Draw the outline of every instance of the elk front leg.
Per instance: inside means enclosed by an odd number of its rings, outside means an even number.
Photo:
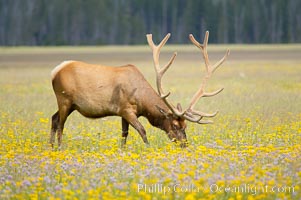
[[[129,124],[123,117],[122,119],[122,137],[121,146],[123,147],[125,146],[128,134]]]
[[[140,122],[138,120],[137,116],[133,113],[127,113],[123,118],[133,127],[136,129],[142,138],[145,144],[149,144],[146,134],[146,132],[144,128]]]

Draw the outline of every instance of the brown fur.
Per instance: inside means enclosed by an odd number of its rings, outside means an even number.
[[[129,125],[133,126],[140,134],[144,142],[148,144],[145,130],[137,118],[141,116],[145,116],[152,125],[165,131],[171,140],[186,141],[186,136],[185,131],[186,125],[183,119],[175,116],[170,112],[168,108],[159,96],[136,67],[132,65],[128,65],[119,67],[111,67],[99,65],[94,65],[76,61],[69,61],[63,63],[53,70],[52,75],[52,84],[57,99],[58,111],[52,116],[52,123],[50,143],[54,145],[55,134],[57,131],[58,139],[58,145],[61,146],[62,137],[64,125],[67,118],[75,109],[87,118],[99,118],[109,116],[120,116],[122,119],[122,128],[123,144],[125,144],[128,133],[128,129]]]

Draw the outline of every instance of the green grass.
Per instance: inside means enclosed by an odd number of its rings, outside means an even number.
[[[71,53],[114,53],[126,53],[149,52],[149,47],[144,45],[128,46],[126,45],[122,46],[118,46],[111,45],[107,46],[58,46],[40,46],[30,47],[26,46],[10,47],[6,47],[0,46],[0,51],[2,55],[23,54],[34,54],[36,53],[41,54],[62,53],[66,54]],[[214,44],[210,44],[207,48],[211,51],[223,51],[226,49],[230,49],[233,51],[259,52],[262,51],[301,51],[301,44],[268,44],[254,45],[230,44],[218,45]],[[161,52],[175,52],[173,51],[190,52],[197,48],[192,45],[168,45],[163,48]]]
[[[142,72],[153,86],[155,81],[150,50],[147,46],[122,47],[34,47],[0,48],[0,199],[125,199],[205,199],[300,199],[301,181],[301,72],[300,45],[267,45],[261,46],[233,45],[213,46],[208,54],[215,60],[223,56],[223,50],[229,47],[232,51],[228,61],[216,71],[208,86],[209,91],[224,87],[224,91],[217,96],[201,100],[198,104],[199,109],[207,112],[220,111],[212,125],[199,125],[188,122],[187,135],[190,144],[188,148],[182,149],[171,143],[163,132],[151,126],[145,119],[140,119],[147,131],[151,147],[145,147],[138,133],[131,128],[126,149],[120,149],[121,133],[121,120],[117,117],[112,117],[94,120],[87,119],[75,112],[67,119],[62,151],[52,151],[48,144],[50,127],[50,118],[57,108],[56,100],[51,87],[50,71],[63,60],[78,59],[88,62],[119,66],[128,63],[135,64]],[[170,98],[174,103],[179,102],[186,106],[199,85],[204,72],[202,60],[197,49],[190,46],[171,46],[166,47],[166,52],[162,54],[162,63],[168,60],[171,52],[175,48],[179,54],[173,65],[164,78],[164,87],[172,93]],[[153,191],[155,186],[163,186],[167,192]],[[249,190],[240,192],[243,186],[248,186]],[[215,186],[219,187],[220,191],[215,191]]]

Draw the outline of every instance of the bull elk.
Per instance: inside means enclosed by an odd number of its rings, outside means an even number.
[[[58,110],[52,117],[52,121],[50,141],[53,148],[55,140],[55,134],[57,131],[58,145],[60,148],[62,141],[62,136],[65,122],[68,116],[75,110],[79,112],[84,116],[90,118],[100,118],[108,116],[120,116],[122,119],[122,145],[125,145],[128,134],[129,125],[135,128],[143,139],[144,143],[149,144],[145,129],[137,119],[141,116],[147,118],[150,124],[166,132],[171,141],[179,141],[181,146],[186,146],[185,120],[196,123],[201,124],[211,123],[211,121],[203,120],[203,118],[214,117],[218,112],[206,113],[193,109],[200,98],[213,96],[221,92],[223,88],[211,93],[204,92],[208,80],[219,66],[223,63],[229,54],[229,49],[223,58],[214,65],[210,64],[207,51],[207,46],[209,34],[207,30],[203,44],[200,44],[190,33],[189,37],[192,43],[201,50],[205,62],[206,74],[202,81],[200,86],[190,101],[188,108],[184,109],[178,103],[176,107],[167,99],[171,92],[165,93],[162,87],[161,79],[164,74],[172,64],[177,54],[175,53],[169,61],[164,67],[160,67],[159,60],[160,50],[166,43],[170,37],[170,33],[166,35],[159,45],[155,45],[150,34],[146,34],[148,43],[152,50],[153,55],[153,59],[156,75],[157,92],[155,91],[136,67],[132,65],[127,65],[119,67],[114,67],[89,64],[77,61],[65,61],[52,70],[51,74],[53,89],[57,99]]]

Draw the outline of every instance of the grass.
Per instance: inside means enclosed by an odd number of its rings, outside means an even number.
[[[96,52],[97,53],[112,53],[121,52],[125,53],[134,52],[134,53],[141,52],[149,52],[149,48],[145,48],[145,45],[141,45],[129,46],[126,45],[122,46],[118,46],[111,45],[107,46],[79,46],[75,47],[71,46],[52,46],[44,47],[38,46],[32,47],[28,46],[8,47],[1,47],[0,45],[0,50],[2,54],[18,54],[37,53],[41,54],[58,53],[86,53],[87,51],[90,53]],[[252,45],[230,44],[220,45],[210,44],[208,47],[209,50],[214,51],[223,51],[228,48],[234,51],[277,51],[290,50],[288,51],[296,50],[301,51],[301,45],[297,44],[270,44]],[[171,52],[178,51],[179,49],[183,52],[191,52],[195,47],[192,45],[169,45],[162,49],[162,52],[166,51]]]
[[[67,120],[63,143],[63,151],[51,150],[49,145],[50,117],[56,110],[56,100],[52,91],[50,80],[50,72],[53,67],[64,59],[79,59],[84,61],[118,66],[129,62],[138,66],[148,80],[154,85],[154,75],[150,53],[147,46],[131,47],[88,47],[14,48],[0,48],[0,199],[194,199],[301,199],[301,193],[301,74],[300,45],[284,46],[279,45],[261,49],[257,46],[236,46],[231,53],[229,60],[219,69],[209,83],[208,90],[224,87],[224,91],[217,96],[199,101],[198,108],[207,112],[218,110],[221,112],[215,117],[213,125],[200,125],[188,123],[187,134],[190,145],[187,149],[182,149],[171,143],[163,132],[150,126],[145,119],[141,120],[147,131],[151,147],[145,147],[138,133],[131,128],[126,149],[120,149],[121,135],[121,120],[115,117],[93,120],[87,119],[74,112]],[[202,63],[199,53],[195,48],[176,46],[180,51],[177,59],[164,79],[165,87],[172,92],[171,100],[186,105],[197,88],[204,69],[200,69]],[[213,61],[224,54],[220,51],[225,46],[212,48]],[[169,50],[175,46],[170,46],[162,56],[162,63],[168,59],[170,54]]]

